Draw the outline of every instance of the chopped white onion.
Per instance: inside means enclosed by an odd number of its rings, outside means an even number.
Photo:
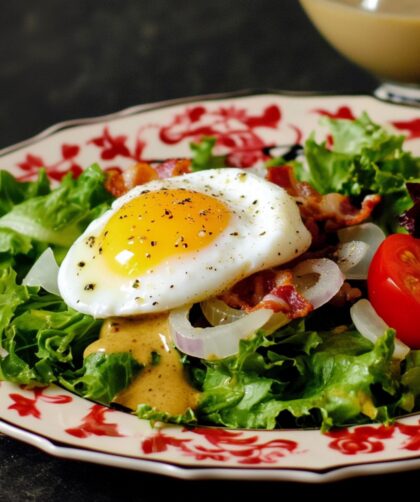
[[[359,241],[363,242],[369,246],[361,260],[353,267],[345,271],[346,278],[351,279],[365,279],[367,278],[369,266],[374,255],[379,246],[385,238],[385,234],[380,227],[370,222],[348,227],[341,229],[337,232],[341,245],[354,241]]]
[[[309,259],[300,263],[293,269],[294,281],[299,292],[305,299],[313,305],[315,310],[326,303],[330,300],[337,294],[344,282],[344,276],[337,264],[333,261],[325,258],[319,259]]]
[[[200,306],[203,313],[207,320],[212,326],[216,326],[231,323],[245,316],[246,312],[242,310],[229,307],[225,302],[216,298],[212,298],[214,299],[207,300],[200,303]]]
[[[223,358],[228,357],[237,353],[239,349],[239,340],[247,338],[264,325],[273,316],[273,311],[268,309],[262,309],[252,312],[229,324],[223,324],[218,326],[206,328],[193,327],[189,320],[189,314],[191,306],[187,306],[171,311],[169,318],[169,325],[171,332],[172,338],[177,348],[182,352],[188,355],[204,359]]]
[[[40,256],[34,264],[22,282],[23,285],[41,287],[48,292],[60,296],[57,280],[59,268],[55,259],[54,254],[51,248],[47,248]]]
[[[351,307],[350,312],[351,318],[356,328],[362,335],[373,343],[375,343],[377,339],[384,335],[385,331],[390,328],[377,313],[370,302],[366,299],[361,299]],[[395,347],[393,357],[400,360],[404,359],[410,351],[410,348],[397,338],[395,338]]]
[[[264,332],[268,335],[272,333],[278,329],[284,326],[290,322],[291,320],[285,313],[281,312],[275,312],[271,317],[264,325],[262,328]]]
[[[365,256],[368,251],[370,246],[366,243],[362,241],[349,241],[351,242],[340,243],[337,249],[337,263],[340,269],[348,279],[363,279],[367,277],[367,272],[362,271],[362,268],[357,266]]]
[[[216,326],[231,323],[247,315],[245,311],[229,307],[226,303],[219,299],[215,298],[200,303],[201,309],[208,322],[213,326]],[[283,312],[276,312],[271,317],[262,327],[262,328],[266,334],[270,334],[279,328],[290,322],[291,319]],[[268,295],[265,298],[267,299]]]

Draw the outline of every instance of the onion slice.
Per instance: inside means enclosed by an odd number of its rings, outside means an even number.
[[[377,339],[384,335],[385,331],[389,329],[389,327],[377,313],[370,302],[366,299],[361,299],[350,308],[350,312],[351,318],[356,328],[362,335],[373,343],[377,342]],[[394,358],[400,360],[404,359],[410,351],[409,347],[397,338],[395,338],[395,347],[393,355]]]
[[[211,299],[207,300],[200,303],[200,306],[203,313],[208,322],[213,326],[216,326],[231,323],[245,316],[246,312],[242,310],[233,308],[228,306],[225,302],[221,300],[216,298]]]
[[[173,341],[178,349],[182,352],[191,356],[203,359],[225,358],[237,354],[239,350],[239,340],[247,338],[264,325],[273,315],[273,311],[269,309],[260,309],[246,315],[235,321],[228,324],[222,324],[218,326],[206,328],[193,327],[189,320],[189,313],[192,306],[186,306],[181,308],[171,311],[169,318],[169,325]]]
[[[352,241],[348,242],[342,243],[337,247],[337,263],[340,269],[348,279],[363,279],[363,273],[360,266],[358,268],[357,266],[365,256],[368,251],[370,246],[366,243],[362,241]]]
[[[32,286],[41,287],[48,292],[58,296],[60,296],[60,294],[57,281],[59,268],[55,259],[54,253],[51,248],[47,248],[39,257],[21,283],[26,286]]]
[[[315,310],[326,303],[330,300],[337,294],[344,282],[344,276],[337,264],[333,261],[325,258],[319,259],[309,259],[301,262],[293,269],[294,281],[299,292],[306,300],[312,304]]]
[[[213,326],[216,326],[231,323],[247,315],[245,311],[228,306],[225,302],[216,298],[215,298],[201,302],[200,305],[201,309],[208,322]],[[291,319],[283,312],[275,312],[270,318],[262,327],[262,328],[266,334],[270,334],[290,322]]]
[[[348,279],[354,279],[358,280],[367,278],[369,268],[371,261],[379,246],[385,238],[385,234],[380,227],[370,222],[348,227],[341,229],[337,232],[341,245],[355,241],[360,241],[366,244],[368,248],[357,264],[345,271],[345,274]]]
[[[265,334],[269,335],[274,332],[278,329],[284,326],[290,322],[291,320],[285,313],[281,312],[275,312],[268,321],[264,325],[262,328],[263,329]]]

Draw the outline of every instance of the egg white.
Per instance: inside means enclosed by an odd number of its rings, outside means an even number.
[[[310,246],[311,236],[303,223],[296,203],[285,190],[255,175],[236,168],[225,168],[202,171],[168,179],[156,180],[136,187],[114,202],[111,209],[90,224],[83,234],[72,245],[59,270],[58,284],[61,295],[68,305],[81,312],[100,318],[135,315],[164,311],[188,304],[194,303],[219,294],[243,278],[257,271],[286,263],[304,252]],[[207,247],[165,260],[146,273],[134,278],[120,275],[108,268],[104,259],[92,244],[92,237],[97,238],[112,215],[123,206],[146,190],[154,192],[163,188],[172,189],[183,188],[215,196],[224,202],[231,210],[231,218],[226,229]],[[156,233],[163,232],[164,228],[156,227]],[[133,287],[136,278],[140,287]]]

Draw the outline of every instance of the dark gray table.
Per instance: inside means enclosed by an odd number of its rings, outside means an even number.
[[[24,139],[57,121],[109,113],[131,105],[178,97],[250,88],[272,88],[288,90],[354,92],[371,92],[375,85],[374,78],[344,60],[319,37],[302,12],[296,0],[214,0],[205,3],[191,0],[41,0],[33,1],[16,0],[2,3],[0,10],[0,148]],[[326,486],[246,482],[246,473],[243,482],[185,482],[139,473],[56,459],[16,441],[0,435],[0,502],[36,500],[44,502],[55,501],[161,500],[165,489],[174,499],[192,500],[206,496],[253,500],[294,495],[320,496],[349,493],[359,496],[370,486],[379,491],[401,486],[406,494],[418,479],[418,472],[357,479]]]

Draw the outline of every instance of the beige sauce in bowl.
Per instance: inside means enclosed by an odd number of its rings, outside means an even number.
[[[307,13],[319,30],[334,47],[354,62],[381,77],[392,81],[416,84],[420,84],[420,0],[300,0]]]

